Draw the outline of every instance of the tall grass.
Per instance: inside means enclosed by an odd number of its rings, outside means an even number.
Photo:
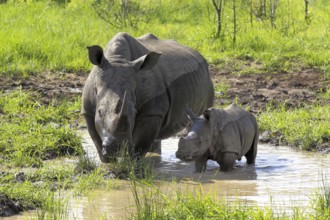
[[[155,1],[145,0],[138,2],[143,5],[152,5],[146,21],[137,28],[130,27],[118,28],[113,27],[98,16],[92,6],[92,0],[75,0],[62,4],[46,0],[25,2],[11,1],[0,5],[0,39],[0,72],[5,75],[39,73],[47,70],[60,71],[87,71],[91,66],[87,58],[86,46],[96,44],[104,46],[113,35],[120,31],[128,32],[135,36],[139,36],[147,32],[151,32],[163,39],[172,38],[201,52],[210,63],[221,67],[231,60],[238,59],[247,62],[256,62],[262,66],[262,72],[295,71],[301,68],[317,68],[329,74],[330,51],[329,20],[330,3],[323,1],[310,1],[310,14],[311,21],[308,25],[304,19],[304,2],[299,0],[281,1],[276,12],[275,28],[271,27],[269,19],[254,16],[251,24],[249,1],[237,1],[237,39],[235,45],[232,40],[233,24],[233,16],[230,1],[226,1],[223,22],[223,29],[220,38],[216,37],[215,11],[211,1],[207,0],[198,1],[178,0]]]
[[[314,208],[317,213],[317,216],[320,218],[325,218],[325,219],[330,216],[330,187],[329,183],[326,178],[327,178],[326,174],[322,174],[321,184],[315,194],[314,198],[312,198],[312,201],[315,203]]]

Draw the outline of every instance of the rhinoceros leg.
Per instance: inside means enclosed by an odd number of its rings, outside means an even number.
[[[160,117],[145,117],[147,118],[136,120],[133,135],[133,141],[135,144],[135,149],[137,154],[140,154],[136,156],[143,156],[148,152],[149,152],[153,149],[152,145],[157,137],[161,126],[162,121]],[[160,143],[159,142],[158,147],[160,147]]]
[[[245,156],[247,160],[247,164],[254,164],[255,162],[256,157],[257,153],[257,149],[258,141],[259,138],[258,133],[257,133],[254,138],[254,140],[250,149],[245,155]]]
[[[208,157],[207,157],[203,155],[203,156],[200,157],[195,160],[195,168],[196,172],[203,172],[207,169],[206,168]]]
[[[151,144],[150,152],[155,152],[153,153],[161,154],[161,142],[160,140],[158,141],[153,142],[152,146]]]
[[[102,142],[100,137],[97,132],[95,127],[94,116],[88,115],[84,115],[86,122],[88,130],[89,133],[95,145],[101,161],[103,162],[102,149]]]
[[[220,166],[220,170],[226,172],[230,171],[232,170],[236,159],[237,159],[237,155],[236,153],[226,152],[227,153],[222,153],[220,156],[220,158],[217,158],[217,161]]]

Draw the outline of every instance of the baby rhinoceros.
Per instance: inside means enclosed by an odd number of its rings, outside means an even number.
[[[203,172],[206,168],[207,160],[209,159],[217,161],[221,170],[226,172],[232,170],[236,159],[240,160],[242,156],[245,156],[247,160],[247,164],[254,164],[257,153],[258,133],[258,128],[256,118],[250,113],[244,110],[234,103],[223,109],[209,108],[199,117],[187,108],[187,113],[192,122],[192,127],[188,134],[179,139],[178,149],[176,153],[176,157],[184,161],[195,161],[196,172]]]

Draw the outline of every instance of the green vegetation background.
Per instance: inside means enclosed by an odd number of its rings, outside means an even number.
[[[222,22],[222,29],[220,37],[216,37],[217,27],[215,10],[211,0],[168,0],[164,1],[150,0],[139,1],[143,12],[143,17],[136,15],[139,22],[133,25],[128,25],[117,28],[100,18],[92,6],[93,0],[74,0],[66,2],[54,1],[9,1],[0,5],[0,73],[5,75],[39,73],[47,71],[61,71],[65,72],[82,71],[88,71],[91,65],[86,58],[86,46],[97,44],[104,46],[114,34],[120,31],[128,32],[136,37],[146,33],[150,32],[163,39],[172,38],[201,52],[212,65],[234,65],[232,59],[244,60],[246,59],[253,60],[255,64],[242,72],[264,72],[289,71],[311,67],[322,70],[326,75],[330,76],[329,62],[330,58],[330,3],[326,0],[309,0],[309,22],[305,21],[304,0],[293,0],[281,1],[276,10],[275,19],[273,26],[269,16],[250,16],[250,1],[236,0],[237,28],[236,43],[233,43],[233,13],[231,1],[225,1]],[[258,1],[253,1],[254,13],[258,8]]]

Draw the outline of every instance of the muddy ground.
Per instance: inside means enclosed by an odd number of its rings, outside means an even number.
[[[316,70],[309,69],[294,73],[258,74],[252,74],[236,75],[216,69],[211,68],[212,77],[215,84],[226,84],[230,86],[226,94],[219,94],[215,104],[225,105],[231,103],[236,99],[240,103],[245,106],[250,106],[250,111],[257,113],[263,110],[268,103],[286,103],[286,105],[294,107],[299,106],[309,105],[313,103],[318,103],[322,105],[329,104],[330,100],[319,99],[319,96],[330,88],[330,80],[325,80],[323,74]],[[40,75],[32,76],[28,78],[8,78],[0,77],[0,91],[9,91],[18,88],[35,92],[41,95],[41,99],[46,105],[51,99],[61,100],[64,98],[70,98],[81,95],[82,88],[87,77],[87,73],[69,73],[63,74],[50,72]]]
[[[315,103],[323,105],[329,104],[330,100],[319,99],[321,94],[326,92],[330,87],[330,82],[325,79],[323,74],[314,70],[308,69],[300,72],[292,73],[260,74],[235,75],[219,70],[213,70],[212,72],[213,78],[215,83],[227,83],[229,86],[228,94],[224,94],[222,98],[216,100],[216,104],[228,104],[237,99],[242,105],[250,107],[250,111],[254,113],[258,113],[264,109],[267,104],[272,104],[285,103],[289,107],[301,107]]]
[[[315,70],[309,69],[294,73],[258,74],[236,75],[217,69],[211,68],[212,77],[215,84],[223,84],[228,85],[228,90],[224,93],[217,93],[215,104],[223,105],[227,105],[236,100],[244,106],[249,107],[250,111],[256,114],[260,113],[269,104],[276,105],[279,103],[286,103],[286,105],[292,107],[308,105],[318,103],[322,105],[329,104],[330,100],[320,99],[320,95],[328,90],[330,86],[330,82],[324,79],[323,74]],[[54,99],[59,102],[64,99],[70,99],[81,95],[82,89],[87,77],[87,73],[69,73],[63,74],[50,72],[41,75],[37,75],[26,78],[10,78],[0,77],[0,91],[8,92],[15,89],[28,90],[40,96],[41,102],[47,104]],[[12,200],[0,194],[0,216],[8,216],[22,211],[22,205],[17,201]],[[276,142],[276,136],[274,140],[268,140]],[[330,146],[328,148],[330,153]]]

